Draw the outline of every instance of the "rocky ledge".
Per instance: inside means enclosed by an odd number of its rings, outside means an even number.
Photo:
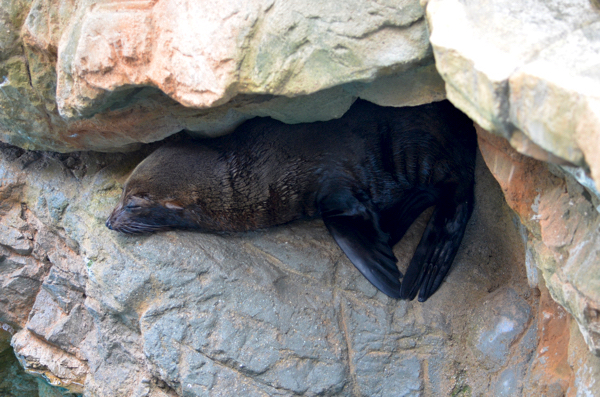
[[[94,396],[257,395],[598,395],[600,342],[599,187],[600,176],[600,8],[596,0],[530,1],[493,0],[468,3],[452,0],[373,2],[358,0],[332,6],[323,2],[255,0],[249,2],[127,1],[2,1],[0,14],[0,140],[10,144],[0,147],[0,393],[12,396],[79,394]],[[247,118],[268,115],[291,124],[340,117],[357,96],[382,105],[415,105],[446,97],[478,123],[480,154],[477,171],[477,207],[454,268],[440,291],[426,304],[392,301],[376,292],[348,263],[318,220],[243,235],[214,235],[180,232],[141,237],[121,237],[102,226],[128,172],[159,141],[184,129],[201,136],[223,135]],[[395,253],[408,259],[423,225],[421,219]],[[85,151],[130,152],[126,155]]]
[[[439,291],[425,303],[391,300],[370,285],[340,251],[320,220],[299,222],[269,230],[241,234],[219,235],[188,232],[171,232],[141,236],[125,236],[108,230],[103,223],[117,201],[127,172],[152,148],[129,154],[76,153],[68,155],[32,152],[3,145],[1,153],[0,223],[5,230],[0,259],[2,291],[0,298],[0,312],[19,362],[32,374],[39,376],[65,393],[82,393],[87,396],[194,396],[244,394],[253,396],[442,395],[541,395],[546,390],[593,392],[600,359],[590,354],[572,318],[550,298],[542,279],[527,274],[524,228],[505,203],[502,192],[480,156],[477,164],[476,207],[454,267]],[[423,215],[394,250],[404,271],[430,212]],[[0,390],[15,390],[19,378],[5,377]],[[14,363],[3,372],[16,371]]]

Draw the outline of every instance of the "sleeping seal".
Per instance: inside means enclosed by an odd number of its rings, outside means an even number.
[[[330,121],[290,125],[268,118],[255,118],[244,123],[230,135],[202,140],[188,140],[161,147],[140,163],[125,183],[121,199],[105,224],[111,229],[125,233],[141,233],[178,228],[191,228],[208,232],[253,230],[282,224],[298,219],[320,215],[332,236],[351,261],[372,284],[390,297],[412,299],[419,293],[419,300],[424,301],[435,292],[448,272],[459,247],[473,207],[474,172],[476,136],[472,121],[446,101],[405,108],[381,107],[358,99],[342,118]],[[416,218],[427,208],[436,205],[402,282],[392,249]]]

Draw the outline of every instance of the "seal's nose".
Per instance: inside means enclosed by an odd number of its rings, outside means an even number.
[[[111,230],[113,230],[113,228],[110,221],[110,217],[109,220],[108,218],[105,224],[107,227],[108,228]]]

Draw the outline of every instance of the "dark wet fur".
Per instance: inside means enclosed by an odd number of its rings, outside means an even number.
[[[177,228],[191,228],[209,232],[254,230],[319,215],[338,244],[361,273],[380,290],[391,297],[424,301],[437,290],[451,267],[473,208],[473,193],[476,138],[472,122],[447,101],[407,108],[386,108],[358,100],[341,119],[307,124],[287,125],[268,118],[255,118],[244,123],[233,133],[225,137],[169,144],[156,151],[136,168],[125,185],[122,199],[107,222],[109,228],[125,233],[146,233]],[[427,208],[436,205],[435,209],[401,284],[392,248],[403,236],[415,219]]]

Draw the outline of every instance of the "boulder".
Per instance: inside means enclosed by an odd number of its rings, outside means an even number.
[[[598,188],[600,184],[600,106],[600,33],[600,10],[595,2],[588,0],[547,1],[543,0],[491,0],[469,3],[456,0],[428,0],[427,5],[427,16],[437,68],[445,82],[448,98],[483,128],[504,137],[523,153],[544,160],[548,157],[543,152],[550,152],[553,161],[585,167],[590,170]]]
[[[87,0],[22,2],[3,0],[0,17],[6,29],[0,36],[0,140],[28,149],[40,149],[66,152],[78,150],[129,151],[141,143],[157,141],[185,129],[204,136],[223,135],[245,120],[257,116],[270,116],[288,123],[306,122],[340,117],[358,96],[387,105],[414,105],[441,99],[444,95],[443,82],[435,69],[423,9],[417,0],[378,3],[356,0],[334,5],[322,2],[258,0],[242,2],[220,1],[179,1],[96,2]]]

